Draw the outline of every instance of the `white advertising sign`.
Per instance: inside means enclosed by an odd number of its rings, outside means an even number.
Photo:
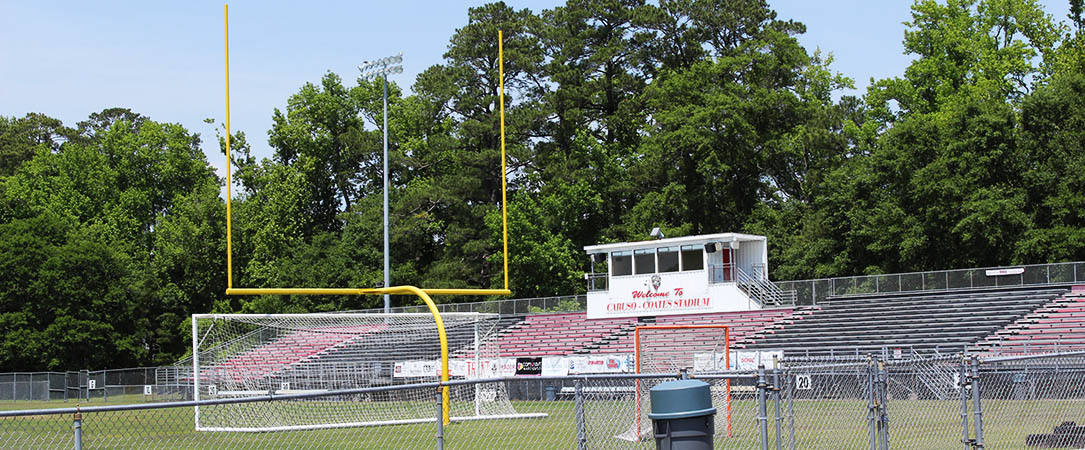
[[[586,370],[587,364],[587,357],[579,356],[571,356],[566,358],[568,362],[569,370],[569,374],[576,374],[587,373],[583,371]]]
[[[985,271],[986,276],[997,276],[1012,275],[1016,275],[1024,273],[1024,268],[1009,268],[1007,269],[989,269]]]
[[[439,375],[439,362],[431,361],[407,361],[395,363],[393,367],[393,377],[434,377]]]
[[[774,369],[774,356],[778,359],[783,359],[783,351],[776,351],[738,351],[732,352],[732,365],[734,370],[746,371],[757,370],[759,365],[763,364],[766,369]]]
[[[589,356],[584,373],[620,373],[627,372],[629,368],[628,358],[615,355],[609,355],[605,356]]]
[[[152,385],[144,385],[143,393],[148,396],[153,394],[153,389]]]
[[[496,360],[497,368],[497,376],[502,377],[510,377],[515,376],[516,372],[516,358],[505,358],[503,359]]]
[[[727,361],[726,354],[722,353],[714,352],[712,353],[695,353],[693,370],[695,372],[718,372],[727,370]]]
[[[562,357],[543,357],[542,364],[542,376],[565,376],[569,374],[569,359]]]
[[[633,372],[635,366],[633,360],[632,354],[626,355],[596,355],[580,357],[569,357],[565,359],[568,361],[568,374],[624,373]]]

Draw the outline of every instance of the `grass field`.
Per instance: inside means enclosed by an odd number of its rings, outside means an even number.
[[[195,432],[192,407],[165,409],[83,414],[83,448],[94,449],[195,448],[306,448],[339,449],[435,448],[436,423],[268,433]],[[444,430],[447,449],[468,449],[577,448],[577,433],[573,401],[535,402],[513,402],[519,413],[547,412],[547,418],[476,421],[449,424]],[[984,423],[988,449],[1022,449],[1028,433],[1050,433],[1053,427],[1064,421],[1085,422],[1085,402],[1066,400],[1034,400],[1030,401],[984,400]],[[796,449],[831,449],[866,448],[867,442],[866,403],[858,400],[806,400],[794,402]],[[961,435],[960,405],[957,401],[895,400],[890,402],[890,441],[895,449],[958,449]],[[0,418],[0,448],[72,448],[72,415]],[[613,438],[632,425],[631,401],[593,401],[585,403],[586,434],[590,448],[655,449],[654,442],[633,443]],[[755,401],[741,400],[732,402],[732,436],[727,438],[723,430],[718,430],[715,448],[742,449],[759,448]],[[21,402],[0,404],[1,409],[19,409],[72,407],[74,402]],[[776,448],[774,405],[769,404],[770,447]],[[789,421],[785,418],[781,423],[784,448],[788,447]],[[435,410],[434,404],[421,404],[417,407]],[[327,401],[320,408],[335,408]],[[96,402],[92,406],[108,404]]]

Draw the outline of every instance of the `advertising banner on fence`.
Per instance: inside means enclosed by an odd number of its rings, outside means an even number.
[[[693,371],[702,373],[709,372],[718,372],[727,370],[727,359],[725,353],[715,352],[711,352],[707,353],[694,353],[694,360]]]
[[[568,357],[569,374],[588,374],[611,373],[625,373],[632,372],[634,367],[633,360],[633,356],[631,355],[596,355],[580,357]]]
[[[407,361],[395,363],[393,367],[393,377],[433,377],[438,376],[440,364],[438,361]]]
[[[565,376],[569,374],[569,359],[562,357],[544,357],[542,360],[542,376]]]
[[[477,360],[454,359],[449,361],[450,377],[460,377],[469,379],[514,376],[517,372],[517,360],[513,358],[502,358],[500,359],[489,359]],[[393,376],[397,378],[424,377],[439,377],[441,373],[441,364],[439,360],[430,361],[406,361],[393,363]]]
[[[783,351],[777,350],[775,351],[736,351],[732,352],[732,370],[748,371],[757,370],[759,365],[763,364],[766,369],[774,368],[774,356],[778,359],[782,359],[784,355]]]
[[[466,379],[540,375],[551,376],[561,376],[577,374],[630,373],[635,369],[632,353],[625,355],[595,355],[587,356],[483,359],[478,361],[461,359],[449,361],[450,377],[461,377]],[[393,363],[393,376],[397,378],[428,377],[440,377],[440,360],[430,361],[406,361]]]
[[[542,357],[526,358],[521,357],[516,359],[516,364],[515,375],[520,376],[536,376],[542,374]]]

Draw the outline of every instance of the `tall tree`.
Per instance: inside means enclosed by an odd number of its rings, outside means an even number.
[[[445,65],[432,66],[420,75],[414,88],[420,96],[440,106],[441,120],[451,120],[453,139],[442,139],[439,146],[427,146],[419,157],[428,161],[429,185],[439,190],[431,197],[439,206],[431,210],[431,216],[442,228],[432,237],[441,245],[441,255],[426,270],[422,278],[433,284],[462,287],[495,286],[501,283],[501,267],[491,264],[491,256],[500,252],[482,225],[487,214],[499,206],[501,199],[502,175],[500,168],[499,88],[503,81],[506,91],[507,140],[511,174],[519,173],[522,164],[529,159],[529,133],[540,118],[534,103],[545,86],[540,69],[542,54],[533,31],[538,19],[528,10],[515,10],[501,2],[468,9],[468,25],[457,30],[451,39]],[[503,80],[499,77],[497,30],[503,30],[505,63]]]
[[[644,156],[633,173],[649,191],[628,216],[629,235],[639,235],[655,224],[669,226],[679,234],[741,229],[759,203],[772,196],[788,177],[786,165],[780,165],[790,151],[788,137],[794,135],[813,109],[823,108],[828,100],[822,92],[801,99],[795,92],[831,91],[847,81],[831,75],[805,81],[804,74],[812,60],[793,37],[805,29],[797,22],[780,20],[764,1],[741,2],[734,8],[703,2],[675,2],[661,3],[661,10],[670,14],[654,20],[658,40],[667,44],[655,50],[657,60],[666,61],[644,95],[653,121],[641,150]],[[687,43],[667,41],[683,35]],[[813,100],[815,106],[806,107],[802,100]],[[659,54],[668,48],[672,55]]]
[[[219,182],[202,153],[199,137],[177,125],[158,123],[121,108],[98,113],[79,126],[81,131],[50,151],[40,150],[1,184],[0,209],[8,219],[3,226],[1,259],[17,265],[3,269],[4,292],[0,294],[0,312],[9,327],[1,330],[16,342],[33,343],[13,355],[7,370],[99,368],[170,362],[186,350],[178,334],[181,323],[192,311],[207,311],[220,297],[225,284],[221,255],[223,240],[222,203],[218,196]],[[16,365],[36,356],[38,363],[32,367]]]
[[[12,175],[21,163],[32,158],[38,150],[53,151],[64,141],[74,134],[72,130],[63,127],[61,121],[38,113],[30,113],[22,118],[11,118],[0,116],[0,177]]]

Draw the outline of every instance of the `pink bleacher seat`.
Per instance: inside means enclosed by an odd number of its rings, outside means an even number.
[[[636,319],[613,319],[591,320],[587,319],[585,313],[564,313],[560,314],[544,314],[528,316],[509,332],[498,339],[501,355],[506,356],[532,356],[565,355],[596,340],[614,333],[623,326],[634,323]]]
[[[1031,314],[996,332],[981,342],[980,346],[1001,354],[1017,352],[1022,353],[1029,353],[1071,350],[1075,347],[1085,347],[1085,298],[1068,294],[1036,310]]]

